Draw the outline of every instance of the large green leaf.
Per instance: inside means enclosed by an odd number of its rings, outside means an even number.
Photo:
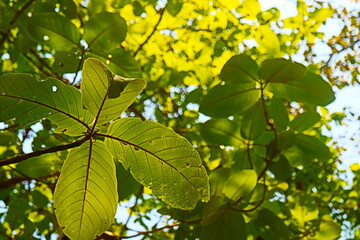
[[[204,139],[210,143],[214,144],[232,146],[238,146],[240,145],[245,141],[241,138],[239,128],[241,127],[237,123],[228,119],[210,119],[201,126],[200,132]]]
[[[90,58],[85,60],[82,73],[83,77],[81,88],[83,94],[82,97],[83,106],[90,111],[96,118],[98,124],[102,124],[119,117],[122,112],[132,103],[145,87],[146,81],[142,79],[134,78],[124,78],[113,74],[103,63],[98,60],[93,58]]]
[[[95,51],[104,52],[105,49],[108,50],[114,49],[120,47],[120,43],[125,39],[127,28],[125,20],[116,13],[103,12],[98,14],[91,16],[89,21],[85,24],[84,29],[84,39],[87,43],[89,48]]]
[[[79,147],[72,149],[64,163],[61,174],[57,183],[54,195],[54,202],[55,212],[60,226],[64,228],[63,231],[71,240],[92,240],[109,228],[113,221],[116,211],[118,201],[117,186],[115,167],[112,156],[101,141],[94,141],[90,140]]]
[[[263,62],[259,70],[259,76],[267,82],[288,82],[296,80],[301,78],[305,76],[306,72],[306,67],[298,63],[291,62],[290,60],[282,59],[270,59]]]
[[[201,160],[197,152],[188,141],[171,130],[160,124],[149,121],[142,121],[136,118],[124,118],[110,123],[105,143],[114,156],[121,161],[126,169],[130,168],[132,174],[140,183],[152,189],[153,193],[164,200],[168,204],[173,207],[183,209],[193,209],[198,200],[209,201],[209,186],[207,173],[202,165]]]
[[[271,211],[268,209],[264,208],[259,211],[255,226],[257,227],[260,234],[264,239],[285,239],[283,240],[288,239],[293,235],[289,229],[284,223],[282,219],[281,219]]]
[[[293,130],[300,131],[298,132],[304,131],[310,128],[311,127],[321,119],[320,115],[316,112],[312,111],[308,111],[310,112],[305,112],[299,115],[291,121],[290,126]]]
[[[57,132],[64,132],[69,135],[80,135],[88,130],[88,125],[92,120],[89,113],[82,108],[81,103],[81,94],[76,88],[66,85],[60,81],[50,78],[43,81],[38,81],[34,76],[27,74],[5,74],[0,77],[0,121],[4,121],[9,119],[14,118],[22,125],[30,124],[43,118],[47,118],[57,125]]]
[[[271,100],[270,102],[269,111],[270,114],[272,119],[273,119],[276,127],[280,130],[285,130],[287,127],[289,123],[289,116],[287,110],[285,106],[285,102],[281,99],[277,97],[274,96]]]
[[[34,39],[40,42],[48,45],[52,48],[56,50],[65,51],[69,51],[80,46],[80,34],[78,28],[67,18],[56,13],[41,13],[31,17],[28,23],[28,31]]]
[[[210,90],[200,103],[200,111],[204,113],[209,116],[218,118],[227,117],[235,114],[240,113],[248,109],[254,105],[258,100],[260,96],[260,90],[255,88],[255,83],[243,83],[245,84],[227,85],[222,86],[220,85],[216,86]]]
[[[241,121],[241,136],[247,139],[254,140],[258,138],[265,132],[266,128],[266,122],[265,115],[261,101],[258,101],[257,103],[243,113],[243,117]]]
[[[218,210],[216,214],[217,216],[213,222],[202,227],[200,237],[201,240],[216,240],[220,239],[225,240],[231,240],[235,239],[240,240],[247,240],[247,230],[245,221],[243,216],[241,212],[235,211],[228,209],[223,208]]]
[[[257,175],[255,171],[255,170],[246,169],[235,173],[231,175],[227,182],[226,182],[224,187],[223,192],[225,196],[234,201],[236,201],[241,198],[247,196],[255,187],[257,183]]]
[[[287,82],[270,82],[267,88],[269,90],[279,97],[283,97],[288,99],[292,101],[295,101],[324,106],[334,101],[335,97],[330,85],[326,82],[318,75],[308,71],[304,77],[293,81]]]
[[[256,78],[258,70],[258,65],[250,56],[242,54],[233,57],[225,64],[222,70],[220,75],[221,79],[225,81],[227,83],[237,84],[250,83],[255,83],[253,82],[258,80]]]

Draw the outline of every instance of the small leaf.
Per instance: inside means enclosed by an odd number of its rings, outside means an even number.
[[[83,76],[81,87],[83,93],[82,98],[83,105],[97,118],[97,124],[102,124],[119,117],[124,110],[131,105],[131,104],[142,91],[146,85],[146,81],[142,79],[132,78],[124,78],[118,75],[113,76],[112,72],[101,62],[99,60],[92,58],[85,59],[83,70],[82,72]]]
[[[23,174],[29,177],[33,178],[37,178],[50,175],[61,170],[62,160],[55,154],[46,154],[38,157],[34,157],[27,160],[21,162],[16,165],[16,169]]]
[[[312,127],[315,123],[319,122],[321,118],[319,114],[317,112],[309,111],[310,112],[305,112],[299,115],[295,118],[294,118],[290,124],[290,127],[294,130],[301,132],[306,130]]]
[[[113,122],[109,127],[108,134],[105,143],[114,156],[121,161],[126,169],[130,168],[131,172],[135,179],[145,186],[150,187],[153,193],[172,207],[187,210],[194,208],[198,200],[209,201],[209,186],[207,173],[202,165],[199,155],[188,141],[171,130],[160,124],[149,121],[142,121],[136,118],[124,118]]]
[[[296,144],[299,148],[300,149],[308,155],[317,158],[325,160],[329,159],[333,156],[329,149],[325,144],[325,143],[318,138],[314,136],[305,135],[301,134],[297,134],[299,135],[296,135]]]
[[[259,70],[259,76],[267,82],[289,82],[300,79],[301,78],[305,76],[306,72],[306,67],[301,64],[292,62],[292,61],[284,59],[268,59],[270,60],[265,60],[262,64]]]
[[[181,10],[183,5],[183,1],[179,0],[169,0],[167,4],[166,10],[173,16],[176,16]]]
[[[255,171],[253,170],[245,169],[247,170],[243,170],[231,175],[224,187],[223,192],[225,196],[234,201],[238,201],[237,200],[250,194],[250,193],[255,187],[257,183],[257,175]]]
[[[320,240],[330,240],[339,239],[339,238],[341,235],[342,230],[340,225],[337,223],[333,221],[321,221],[319,229],[319,232],[318,230],[313,238],[313,239]]]
[[[118,200],[115,166],[111,155],[102,142],[90,140],[79,147],[72,149],[64,163],[60,176],[56,185],[54,196],[54,202],[55,212],[60,226],[64,227],[63,231],[71,240],[92,240],[103,233],[112,224],[116,211]]]
[[[48,45],[52,48],[56,50],[63,51],[69,51],[80,46],[80,34],[78,28],[67,18],[56,13],[43,13],[37,14],[29,19],[28,24],[28,32],[31,33],[31,36],[40,42]]]
[[[249,109],[245,111],[242,115],[243,117],[241,121],[241,136],[245,138],[246,139],[255,140],[258,138],[265,132],[266,128],[266,120],[261,101],[259,101]]]
[[[203,138],[210,143],[214,144],[230,146],[236,146],[240,145],[245,141],[241,138],[239,128],[241,127],[236,123],[228,119],[211,119],[204,123],[201,127],[200,132]]]
[[[269,90],[279,97],[283,97],[293,101],[308,103],[313,105],[317,105],[324,106],[334,101],[335,97],[330,85],[326,82],[318,75],[308,71],[303,78],[288,82],[270,82],[267,88]]]
[[[28,201],[25,199],[20,197],[14,199],[10,201],[6,217],[6,221],[7,221],[11,229],[14,230],[21,226],[20,225],[24,223],[25,219],[27,219],[27,216],[26,211],[28,211],[30,207]]]
[[[221,72],[220,77],[221,79],[227,83],[238,84],[249,83],[253,83],[258,80],[257,79],[258,65],[250,56],[242,54],[241,55],[233,56],[224,66]]]
[[[69,135],[76,136],[80,135],[88,129],[88,125],[92,120],[89,113],[82,108],[80,98],[81,94],[76,88],[66,85],[60,81],[50,78],[44,81],[39,81],[31,75],[27,74],[5,74],[0,77],[0,121],[4,121],[9,119],[14,118],[22,125],[30,124],[43,118],[47,118],[57,125],[56,132],[64,132]]]
[[[289,123],[289,116],[287,110],[285,106],[285,102],[281,99],[277,97],[274,96],[271,100],[270,103],[270,108],[269,106],[271,117],[274,121],[275,122],[275,126],[280,130],[286,130],[287,127]]]
[[[243,112],[253,106],[258,100],[260,96],[260,91],[255,88],[255,83],[246,83],[242,84],[230,85],[219,86],[221,85],[216,86],[210,90],[200,103],[200,111],[209,116],[217,118],[221,118],[226,117],[237,114]]]
[[[103,52],[105,49],[110,50],[120,47],[120,43],[125,39],[127,28],[125,20],[116,13],[103,12],[91,16],[89,21],[85,24],[84,29],[84,39],[87,43],[89,48],[95,51]]]

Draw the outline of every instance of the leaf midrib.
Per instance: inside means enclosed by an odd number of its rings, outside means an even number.
[[[137,148],[153,156],[158,159],[162,162],[167,165],[171,168],[173,169],[187,181],[196,191],[201,197],[201,193],[200,192],[194,184],[188,180],[184,174],[176,168],[167,162],[167,161],[153,153],[146,149],[138,145],[128,141],[115,137],[111,135],[99,133],[95,133],[95,135],[109,138],[120,142],[125,143],[132,146]]]
[[[74,116],[59,109],[43,103],[41,102],[36,101],[31,99],[20,97],[10,95],[6,94],[4,94],[0,96],[11,98],[20,100],[29,102],[40,105],[41,106],[46,107],[55,111],[58,113],[64,114],[65,115],[70,118],[75,120],[81,124],[86,127],[87,130],[90,130],[90,127],[84,122]],[[54,113],[52,113],[48,116],[50,116]]]

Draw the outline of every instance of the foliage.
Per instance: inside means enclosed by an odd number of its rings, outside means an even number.
[[[0,239],[49,239],[58,235],[60,239],[116,239],[138,237],[149,239],[337,239],[341,234],[355,239],[359,237],[358,196],[358,181],[355,177],[349,187],[341,177],[342,172],[338,168],[341,148],[322,132],[332,121],[341,122],[342,113],[330,115],[325,107],[335,99],[333,89],[358,83],[358,61],[355,48],[359,42],[357,14],[324,3],[297,1],[297,16],[282,18],[279,9],[262,10],[258,0],[227,1],[117,1],[56,1],[6,1],[0,1],[0,48],[2,53],[0,84],[0,197],[4,210],[0,210]],[[326,37],[321,26],[341,15],[343,29],[338,36]],[[324,61],[316,55],[316,48],[321,40],[333,50]],[[356,177],[360,168],[353,164],[351,168]],[[333,60],[345,53],[346,57],[340,60]],[[121,213],[114,220],[116,210]],[[128,212],[120,211],[126,206]]]

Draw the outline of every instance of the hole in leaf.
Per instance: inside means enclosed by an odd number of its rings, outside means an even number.
[[[186,166],[188,169],[191,165],[189,162],[186,162]]]
[[[45,41],[49,40],[49,37],[46,35],[44,35],[43,38]]]
[[[57,91],[57,87],[56,86],[52,86],[52,91],[55,92]]]
[[[139,148],[135,147],[134,148],[135,151],[139,151]]]

